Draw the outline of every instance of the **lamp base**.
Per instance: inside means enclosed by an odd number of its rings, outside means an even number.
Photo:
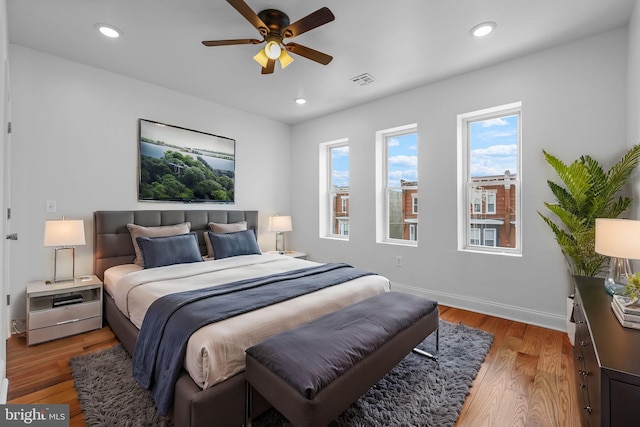
[[[614,295],[624,295],[624,291],[626,287],[626,285],[620,283],[616,283],[612,281],[606,280],[604,286],[607,293],[613,296]]]
[[[277,232],[276,235],[276,246],[275,250],[281,254],[285,253],[285,240],[284,233],[282,232]]]
[[[625,258],[619,258],[611,257],[609,266],[610,268],[604,284],[606,290],[611,295],[624,295],[624,291],[626,287],[627,277],[629,277],[632,273],[629,260]]]
[[[73,281],[75,276],[75,247],[61,247],[55,248],[54,255],[54,273],[53,277],[52,284]],[[59,262],[62,261],[67,263],[65,271],[63,271],[61,275],[59,269]],[[60,257],[62,251],[70,251],[70,255],[67,255],[67,257]],[[72,270],[68,271],[68,258],[70,258],[71,264],[71,269]]]

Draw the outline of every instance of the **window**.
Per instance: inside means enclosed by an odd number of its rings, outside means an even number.
[[[458,116],[458,178],[458,246],[460,250],[469,250],[514,255],[521,255],[521,214],[520,203],[521,181],[521,103],[515,103]]]
[[[480,245],[481,241],[481,230],[478,228],[471,228],[469,237],[471,246],[472,245],[476,245],[476,246]]]
[[[472,206],[472,211],[474,214],[478,214],[482,212],[482,196],[480,192],[472,190],[471,200]]]
[[[417,245],[418,225],[418,145],[417,124],[413,124],[381,131],[376,133],[376,204],[377,208],[376,219],[376,240],[380,243],[394,243],[412,245]]]
[[[410,224],[409,229],[409,238],[410,240],[417,241],[417,225],[415,224]]]
[[[349,148],[347,139],[320,144],[320,167],[320,237],[348,239],[349,230]]]
[[[495,247],[496,245],[496,229],[487,228],[489,229],[483,229],[483,244],[484,246],[488,246]]]
[[[349,226],[348,222],[344,222],[340,221],[338,225],[339,225],[338,234],[342,236],[348,236],[349,232]]]
[[[495,214],[496,212],[496,194],[495,192],[491,192],[486,194],[486,213],[489,214]]]

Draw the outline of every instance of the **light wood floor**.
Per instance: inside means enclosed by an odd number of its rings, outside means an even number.
[[[575,386],[572,348],[565,333],[462,310],[440,306],[441,319],[453,322],[459,322],[491,332],[495,337],[493,345],[475,380],[463,407],[456,426],[489,427],[514,427],[518,426],[565,427],[580,426],[579,409]],[[70,405],[71,426],[84,426],[84,421],[67,361],[70,357],[110,347],[118,342],[109,328],[99,330],[30,347],[26,347],[26,340],[19,336],[10,337],[7,344],[7,376],[9,380],[9,403],[54,403]]]

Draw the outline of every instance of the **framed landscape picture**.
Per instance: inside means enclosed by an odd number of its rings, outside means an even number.
[[[235,140],[207,133],[139,118],[139,174],[138,197],[139,201],[168,201],[191,202],[235,203]]]

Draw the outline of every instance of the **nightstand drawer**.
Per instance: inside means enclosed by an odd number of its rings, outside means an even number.
[[[102,327],[102,317],[94,317],[88,319],[73,321],[59,325],[36,329],[32,329],[28,331],[28,345],[38,344],[42,342],[54,340],[60,338],[85,332],[90,330],[99,329]]]
[[[100,317],[101,313],[101,301],[95,301],[79,304],[74,304],[64,307],[59,307],[55,309],[45,310],[29,313],[28,320],[28,326],[29,330],[65,324],[65,323],[95,317]]]

